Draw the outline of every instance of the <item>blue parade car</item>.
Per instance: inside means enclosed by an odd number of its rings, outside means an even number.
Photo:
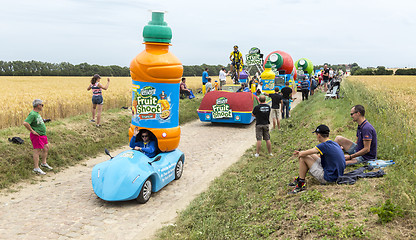
[[[135,199],[140,203],[146,203],[150,198],[152,192],[157,192],[172,181],[180,178],[182,174],[185,159],[184,155],[179,149],[173,151],[160,153],[153,158],[148,157],[140,151],[132,150],[127,150],[119,154],[113,158],[106,149],[106,153],[112,158],[109,160],[98,164],[93,168],[91,177],[93,189],[96,195],[102,199],[108,201],[123,201]]]

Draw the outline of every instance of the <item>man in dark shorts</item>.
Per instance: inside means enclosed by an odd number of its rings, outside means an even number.
[[[283,105],[282,103],[282,111],[281,109],[282,115],[282,119],[284,119],[286,114],[286,118],[289,118],[289,114],[290,108],[289,103],[290,105],[290,100],[292,97],[292,88],[289,87],[289,81],[285,82],[285,86],[281,91],[283,100],[282,98]]]
[[[313,133],[315,133],[319,143],[316,147],[303,151],[295,151],[293,154],[299,158],[299,176],[288,186],[292,186],[296,187],[288,194],[295,194],[306,189],[305,179],[307,172],[317,179],[322,185],[330,182],[334,182],[341,176],[343,176],[345,167],[344,155],[340,146],[335,142],[329,139],[330,128],[325,125],[319,125]]]
[[[329,69],[327,65],[325,63],[323,73],[322,77],[323,75],[324,88],[324,92],[327,92],[328,88],[329,76]]]
[[[366,120],[365,115],[365,108],[361,105],[356,105],[350,110],[350,115],[354,122],[358,124],[356,136],[357,136],[356,144],[350,140],[346,138],[341,136],[337,136],[334,141],[338,143],[347,154],[345,156],[345,160],[347,165],[351,165],[359,163],[377,159],[377,136],[376,131],[372,125]]]
[[[280,105],[284,106],[283,105],[282,99],[283,99],[281,94],[278,92],[280,91],[278,87],[275,87],[275,93],[271,94],[265,93],[265,95],[270,97],[272,100],[271,112],[273,125],[272,130],[275,129],[275,128],[277,124],[278,129],[280,129],[280,122],[279,118],[280,112]]]
[[[260,104],[254,107],[252,114],[256,119],[256,137],[257,141],[256,146],[256,152],[255,157],[258,157],[260,151],[262,138],[263,139],[267,142],[266,143],[269,155],[273,156],[272,152],[271,151],[271,143],[270,139],[269,126],[270,122],[269,120],[271,109],[269,105],[265,103],[266,99],[267,98],[263,95],[262,94],[259,98]]]

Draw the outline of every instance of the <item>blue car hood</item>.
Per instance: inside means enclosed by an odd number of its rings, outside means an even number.
[[[96,165],[93,169],[91,178],[93,189],[97,196],[106,201],[121,201],[135,199],[138,195],[145,180],[153,173],[153,168],[148,162],[152,160],[139,151],[128,150],[121,153],[112,159]]]

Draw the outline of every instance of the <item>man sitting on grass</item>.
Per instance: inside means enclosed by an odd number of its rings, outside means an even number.
[[[294,194],[306,189],[305,177],[308,171],[313,176],[322,184],[325,184],[331,182],[335,182],[338,178],[344,174],[345,165],[345,158],[342,150],[338,143],[329,140],[329,128],[325,125],[319,125],[313,133],[315,133],[319,144],[315,147],[305,151],[295,151],[293,154],[299,158],[299,176],[288,186],[296,186],[289,194]]]

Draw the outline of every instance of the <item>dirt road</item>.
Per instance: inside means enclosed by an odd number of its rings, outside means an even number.
[[[179,149],[185,153],[185,159],[184,172],[182,178],[169,184],[158,193],[154,193],[147,204],[139,204],[135,201],[121,202],[106,202],[96,197],[92,189],[90,176],[93,165],[109,159],[105,155],[92,159],[87,160],[82,164],[66,169],[56,174],[50,173],[43,177],[39,177],[41,181],[31,184],[24,183],[19,186],[22,190],[12,193],[3,190],[0,199],[0,239],[142,239],[151,238],[155,231],[164,225],[172,223],[178,211],[182,210],[200,193],[207,189],[211,181],[222,174],[227,168],[241,157],[247,148],[255,144],[254,123],[248,126],[244,125],[214,124],[203,123],[198,120],[181,126],[181,140]],[[129,148],[127,146],[111,153],[113,156]],[[298,97],[293,106],[301,99]]]

